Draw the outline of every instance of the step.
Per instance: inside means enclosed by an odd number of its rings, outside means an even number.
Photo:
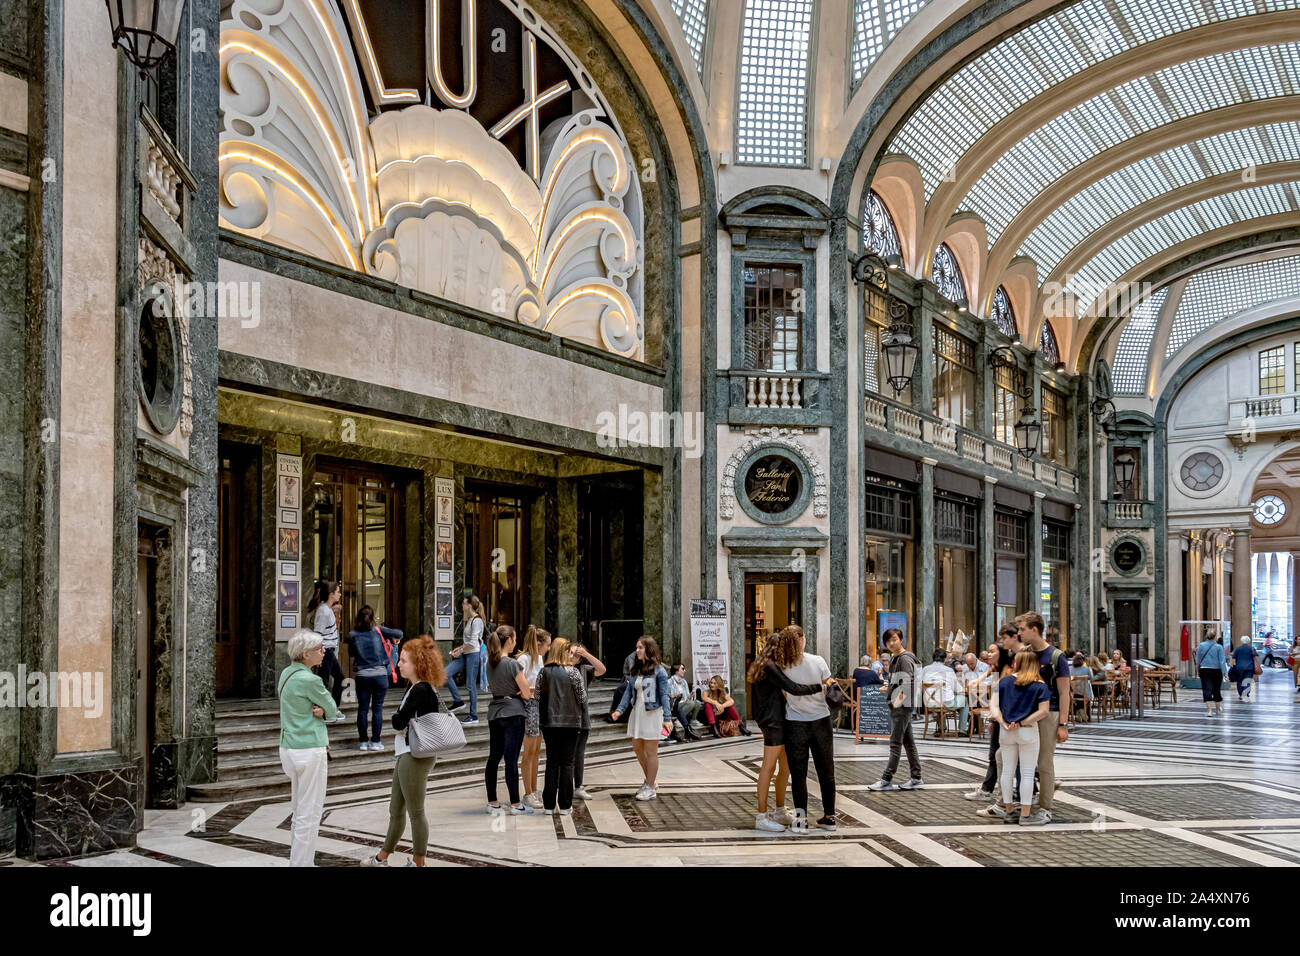
[[[215,717],[215,724],[218,735],[228,732],[235,733],[269,729],[279,730],[279,702],[275,697],[262,699],[218,701]],[[612,697],[618,685],[605,681],[597,681],[589,688],[589,706],[593,714],[601,713],[601,707],[612,707]],[[393,689],[388,692],[384,704],[384,712],[387,717],[398,708],[405,689]],[[346,703],[341,708],[354,723],[356,714],[356,703]],[[485,711],[490,698],[480,693],[479,698],[481,709]],[[450,705],[450,696],[444,691],[438,692],[444,705]]]
[[[282,773],[277,746],[228,757],[218,753],[217,770],[217,781],[246,779],[267,774]],[[331,746],[330,776],[359,771],[381,765],[391,771],[393,756],[392,736],[388,736],[384,741],[386,750],[382,752],[360,751],[355,736],[345,744]],[[466,728],[470,731],[483,729],[483,733],[471,737],[467,733],[467,747],[447,760],[462,758],[485,761],[488,751],[488,736],[484,725],[477,728]],[[599,723],[591,730],[591,740],[598,741],[612,738],[625,739],[626,726]]]
[[[226,802],[240,800],[288,798],[290,790],[288,779],[276,766],[276,772],[238,779],[220,779],[212,783],[190,785],[187,791],[187,799],[196,802]],[[331,760],[327,793],[333,795],[385,788],[391,784],[393,759],[391,752],[365,755],[376,759],[370,763],[336,770],[339,760]],[[431,775],[434,780],[473,773],[481,775],[486,758],[486,749],[475,751],[468,749],[438,761]],[[589,759],[600,755],[630,754],[625,725],[604,726],[615,733],[590,739],[586,752]],[[545,768],[545,753],[544,749],[540,767]]]

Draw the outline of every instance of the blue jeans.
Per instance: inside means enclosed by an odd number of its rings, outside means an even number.
[[[488,655],[485,650],[479,653],[478,684],[478,689],[480,693],[487,693],[488,688],[486,672]]]
[[[357,676],[355,680],[358,704],[357,728],[360,742],[380,742],[382,726],[382,708],[388,686],[388,679],[384,676]],[[367,711],[370,711],[372,734],[367,739]]]
[[[456,687],[455,680],[456,675],[464,673],[466,677],[466,685],[469,698],[469,719],[477,719],[477,676],[480,670],[480,659],[483,655],[478,652],[466,652],[455,658],[446,668],[447,686],[455,706],[461,705],[462,699]]]

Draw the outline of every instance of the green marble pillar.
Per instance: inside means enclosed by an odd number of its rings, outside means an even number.
[[[919,528],[916,565],[916,620],[914,624],[912,648],[914,652],[920,649],[929,650],[935,645],[935,604],[936,598],[934,474],[935,459],[921,458],[917,521]]]
[[[555,635],[571,640],[577,633],[578,621],[577,609],[578,515],[578,481],[571,479],[559,479],[557,483],[557,519],[558,531],[556,572],[558,609]]]
[[[995,504],[995,489],[998,479],[985,476],[984,496],[980,506],[980,526],[978,546],[978,580],[981,584],[977,594],[978,645],[986,645],[995,640],[998,623],[996,619],[996,567],[994,550]]]

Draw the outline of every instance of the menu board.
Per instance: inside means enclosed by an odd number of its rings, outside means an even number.
[[[865,739],[876,738],[889,738],[891,731],[891,718],[888,705],[888,695],[882,692],[879,685],[871,685],[864,688],[857,688],[855,692],[855,705],[857,717],[855,724],[855,742]]]

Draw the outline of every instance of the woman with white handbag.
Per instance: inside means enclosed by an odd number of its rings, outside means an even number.
[[[396,733],[394,741],[396,758],[390,804],[390,819],[383,848],[362,862],[362,866],[384,866],[402,836],[408,817],[411,825],[412,861],[405,865],[424,866],[428,839],[428,827],[424,807],[427,781],[436,759],[435,753],[419,756],[427,750],[417,742],[413,747],[409,726],[419,718],[438,713],[441,705],[435,688],[447,680],[441,655],[430,636],[422,635],[405,642],[401,650],[398,668],[401,676],[412,683],[391,721]],[[465,743],[461,732],[460,747]],[[454,717],[451,722],[458,725]]]

